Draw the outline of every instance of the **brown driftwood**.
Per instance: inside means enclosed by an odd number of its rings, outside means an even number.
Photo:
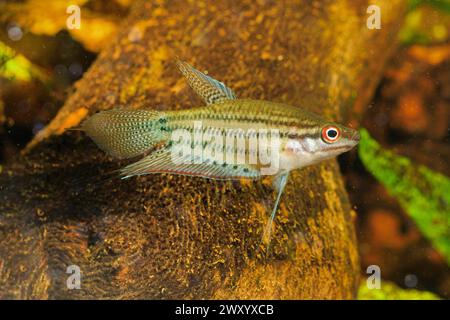
[[[336,161],[330,161],[292,174],[278,212],[269,256],[260,241],[275,195],[268,181],[249,183],[214,181],[170,175],[153,175],[125,180],[111,179],[109,173],[124,164],[109,158],[80,132],[63,132],[66,127],[78,124],[87,114],[121,105],[131,108],[147,107],[156,109],[187,108],[201,103],[190,90],[174,66],[173,59],[179,57],[228,84],[241,97],[280,101],[310,109],[330,118],[345,122],[355,101],[360,105],[366,104],[383,64],[391,51],[404,7],[403,1],[377,0],[382,10],[382,30],[366,29],[366,1],[203,1],[194,1],[161,1],[160,5],[136,1],[117,38],[103,51],[54,120],[31,144],[27,153],[5,168],[0,177],[0,298],[287,298],[354,298],[358,282],[359,266],[352,212]],[[78,264],[82,274],[80,291],[66,288],[66,267]]]

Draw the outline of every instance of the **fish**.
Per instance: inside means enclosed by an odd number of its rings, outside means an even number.
[[[173,111],[162,111],[144,108],[135,110],[120,108],[99,112],[84,120],[80,127],[105,153],[120,159],[143,157],[119,170],[120,176],[125,179],[135,176],[160,173],[165,173],[200,177],[209,179],[226,180],[248,179],[257,180],[267,175],[273,176],[273,186],[278,193],[262,238],[270,238],[270,233],[283,192],[288,181],[290,171],[316,164],[350,150],[358,144],[360,137],[357,130],[325,119],[303,108],[278,102],[250,99],[239,99],[231,89],[223,83],[196,69],[186,62],[178,60],[176,64],[190,86],[205,102],[205,106]]]

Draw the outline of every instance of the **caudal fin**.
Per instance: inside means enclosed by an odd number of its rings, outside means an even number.
[[[150,110],[128,110],[114,109],[97,113],[85,120],[80,127],[102,150],[111,155],[118,158],[129,158],[137,156],[147,151],[156,145],[166,140],[168,136],[167,124],[167,120],[164,113]]]

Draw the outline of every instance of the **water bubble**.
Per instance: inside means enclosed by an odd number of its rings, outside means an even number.
[[[63,64],[60,64],[56,65],[54,69],[57,75],[65,75],[67,74],[67,70],[66,66],[62,65]]]
[[[405,276],[404,281],[405,285],[409,288],[411,288],[416,287],[418,283],[418,279],[416,275],[412,274],[409,274]]]
[[[36,122],[38,123],[35,123],[32,129],[33,136],[34,135],[35,135],[44,128],[44,124],[40,122]]]
[[[78,63],[74,63],[69,66],[68,70],[70,74],[73,78],[79,78],[83,74],[83,70],[82,66]]]
[[[12,26],[8,27],[7,34],[8,32],[8,37],[13,41],[18,41],[22,39],[23,35],[23,33],[19,25],[10,25]]]

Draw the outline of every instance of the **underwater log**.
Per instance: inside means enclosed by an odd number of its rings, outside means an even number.
[[[66,131],[97,111],[123,106],[131,109],[144,108],[163,110],[187,108],[204,104],[190,92],[173,61],[178,57],[226,83],[239,97],[271,100],[309,109],[331,120],[347,123],[356,106],[366,105],[381,74],[381,69],[392,51],[405,8],[405,1],[380,0],[382,29],[367,29],[366,1],[291,1],[287,2],[227,1],[141,1],[135,1],[118,35],[100,54],[51,123],[35,137],[22,156],[4,167],[0,176],[0,298],[45,299],[355,299],[359,282],[359,265],[352,211],[336,161],[332,160],[292,173],[281,200],[268,253],[260,238],[276,196],[269,181],[249,182],[216,181],[165,174],[142,176],[120,181],[113,172],[127,163],[107,156],[80,132]]]

